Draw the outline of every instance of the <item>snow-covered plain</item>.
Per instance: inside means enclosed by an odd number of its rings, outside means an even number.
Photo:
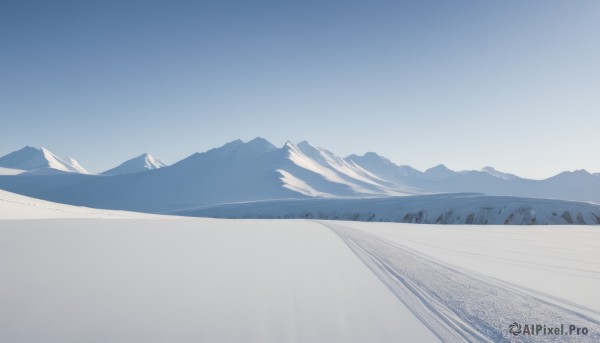
[[[0,192],[0,219],[0,234],[0,342],[357,342],[514,341],[507,328],[514,321],[522,324],[575,325],[589,329],[587,336],[567,336],[570,341],[592,342],[600,339],[600,301],[596,294],[600,286],[600,232],[597,227],[549,226],[464,226],[300,220],[237,220],[165,217],[119,212],[125,219],[116,218],[111,211],[98,210],[73,218],[80,208],[41,201]],[[562,341],[565,337],[519,336],[518,341]],[[49,209],[56,215],[48,218]]]
[[[336,234],[318,223],[306,221],[237,221],[202,219],[173,219],[156,217],[152,219],[44,219],[0,220],[0,342],[360,342],[437,341],[436,336],[423,325],[352,252]],[[40,208],[23,204],[27,211],[23,218],[47,215]],[[0,211],[4,216],[15,209],[1,202]],[[70,209],[66,206],[65,216],[70,218]]]

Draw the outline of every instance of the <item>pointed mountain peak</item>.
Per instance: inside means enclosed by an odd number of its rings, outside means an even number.
[[[27,145],[27,146],[13,152],[14,153],[27,153],[44,152],[42,151],[47,149],[43,148],[39,148]]]
[[[297,143],[297,148],[299,149],[303,152],[308,155],[320,154],[323,149],[317,147],[305,140],[301,141],[298,145]]]
[[[452,171],[443,164],[439,164],[426,170],[426,174],[427,172],[440,171]]]
[[[303,148],[303,147],[316,148],[316,147],[306,140],[304,140],[296,145],[299,146],[297,147]]]
[[[49,150],[45,148],[38,148],[27,146],[26,147],[6,155],[0,158],[0,167],[30,171],[38,171],[42,170],[51,171],[57,171],[81,173],[87,173],[87,171],[74,160],[64,160],[56,156]]]
[[[295,144],[289,140],[287,140],[284,145],[283,147],[285,148],[286,147],[297,149],[298,148],[296,144]]]
[[[147,171],[162,168],[168,166],[160,160],[155,158],[151,155],[147,153],[143,154],[131,159],[124,162],[118,166],[101,174],[112,176],[112,175],[129,174]]]
[[[270,142],[264,138],[261,137],[257,137],[247,142],[246,144],[251,144],[249,143],[256,144],[270,144]]]
[[[144,159],[145,164],[147,168],[145,169],[156,169],[168,166],[164,163],[164,162],[159,159],[158,159],[147,153],[143,153],[140,157]]]
[[[367,157],[376,157],[380,158],[382,157],[378,154],[374,152],[367,152],[362,156]]]
[[[304,155],[304,152],[295,144],[289,140],[286,141],[286,142],[280,150],[284,152],[285,154],[289,155],[293,154],[297,154]]]
[[[271,151],[276,150],[276,147],[271,143],[267,140],[261,137],[257,137],[244,144],[244,146],[251,149],[255,149],[259,152],[267,152]]]

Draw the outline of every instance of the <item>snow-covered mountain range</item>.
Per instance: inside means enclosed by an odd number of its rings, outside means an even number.
[[[231,203],[289,199],[323,198],[327,199],[350,198],[375,198],[444,193],[482,193],[487,195],[555,199],[600,203],[600,177],[583,170],[562,173],[544,180],[526,179],[488,167],[475,171],[453,171],[440,164],[423,172],[405,165],[399,165],[373,152],[342,157],[305,141],[297,144],[288,141],[282,147],[277,147],[261,137],[247,142],[236,140],[202,153],[196,153],[172,165],[168,166],[146,153],[101,174],[89,174],[73,160],[62,160],[47,150],[28,147],[0,158],[0,185],[0,189],[56,202],[100,208],[130,210],[149,212],[166,212]]]

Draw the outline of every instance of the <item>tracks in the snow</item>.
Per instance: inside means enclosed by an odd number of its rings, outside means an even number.
[[[318,222],[337,233],[355,253],[388,287],[411,311],[444,342],[508,342],[516,340],[537,341],[558,341],[585,342],[600,341],[600,314],[592,310],[552,297],[491,278],[464,271],[434,260],[426,255],[371,234],[335,223],[320,221]],[[569,325],[588,328],[588,335],[525,335],[513,336],[509,331],[509,324],[514,322],[524,325],[537,324],[551,326],[565,325],[566,333]]]

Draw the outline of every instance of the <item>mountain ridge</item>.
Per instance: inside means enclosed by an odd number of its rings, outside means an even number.
[[[238,139],[204,152],[197,152],[171,165],[158,168],[144,168],[148,155],[144,154],[132,159],[139,161],[137,172],[93,175],[78,173],[54,173],[52,178],[34,170],[20,174],[9,168],[0,174],[0,188],[17,193],[63,203],[101,208],[156,212],[172,211],[185,208],[240,202],[285,199],[322,198],[369,198],[444,193],[481,193],[489,195],[557,199],[600,203],[600,178],[585,171],[565,172],[544,180],[532,180],[497,171],[491,167],[468,171],[453,171],[441,164],[423,172],[408,166],[396,164],[384,157],[372,152],[344,157],[305,141],[295,144],[289,141],[279,148],[263,138],[258,137],[246,143]],[[7,161],[6,155],[0,159]]]

